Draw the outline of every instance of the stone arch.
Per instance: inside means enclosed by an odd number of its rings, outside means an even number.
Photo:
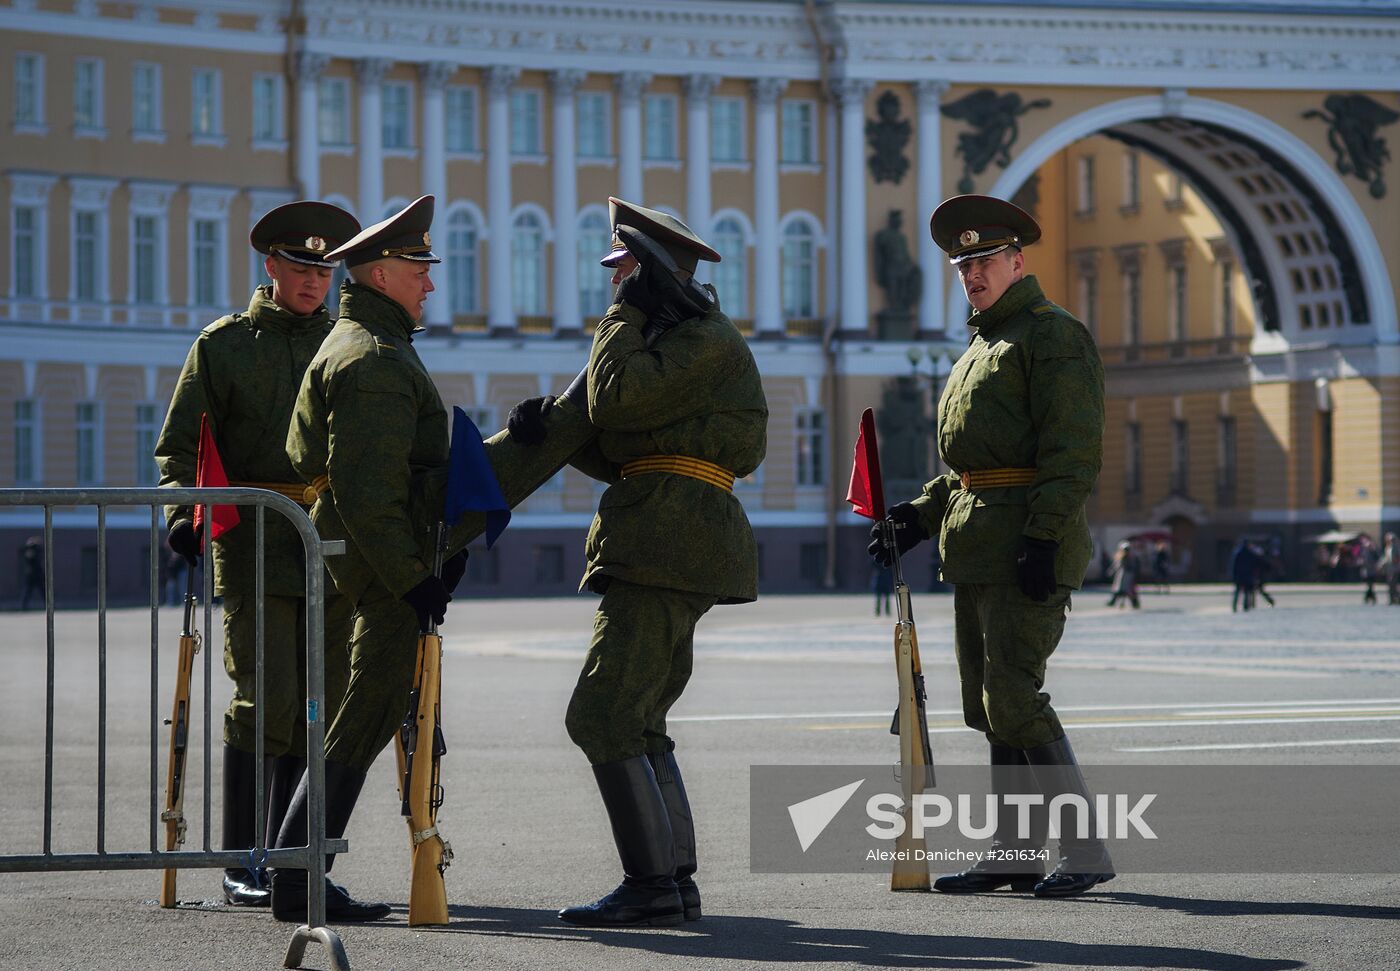
[[[1060,150],[1092,134],[1104,134],[1154,153],[1190,179],[1222,221],[1234,247],[1264,288],[1254,294],[1256,318],[1260,323],[1255,339],[1256,351],[1281,350],[1300,334],[1300,308],[1289,297],[1294,289],[1286,251],[1264,205],[1250,198],[1243,181],[1209,169],[1190,156],[1191,129],[1198,129],[1233,146],[1244,163],[1266,162],[1282,178],[1278,186],[1287,213],[1302,222],[1310,241],[1321,235],[1326,243],[1318,261],[1330,264],[1348,323],[1310,332],[1313,340],[1323,337],[1332,343],[1395,343],[1400,339],[1394,293],[1374,231],[1358,202],[1326,161],[1313,148],[1285,128],[1249,110],[1214,99],[1170,94],[1127,98],[1099,105],[1060,122],[1024,148],[993,184],[988,194],[1008,199],[1039,167]],[[963,294],[956,287],[948,296],[948,320],[961,320],[965,316]]]

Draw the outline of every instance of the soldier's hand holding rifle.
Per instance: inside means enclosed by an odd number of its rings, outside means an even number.
[[[202,523],[198,530],[190,520],[181,520],[170,527],[167,538],[167,542],[172,551],[181,556],[192,566],[196,564],[200,556],[200,548],[203,528]]]
[[[909,502],[901,502],[889,508],[887,518],[894,523],[894,537],[900,557],[920,543],[930,538],[925,531],[916,508]],[[882,538],[882,525],[878,521],[870,530],[871,541],[866,550],[882,567],[891,567],[890,553]]]

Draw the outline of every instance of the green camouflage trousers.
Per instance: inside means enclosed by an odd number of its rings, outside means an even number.
[[[349,654],[349,680],[342,704],[330,719],[326,739],[325,758],[366,772],[401,726],[407,711],[416,662],[419,627],[415,610],[375,579],[360,597],[354,615]]]
[[[264,600],[264,749],[266,755],[305,754],[306,642],[305,598],[268,595]],[[223,611],[225,669],[234,683],[234,694],[225,715],[224,741],[233,747],[253,754],[256,744],[256,624],[255,597],[238,594],[225,595]],[[326,711],[335,711],[344,695],[349,674],[350,603],[345,598],[330,592],[325,601],[324,638]]]
[[[666,732],[666,715],[683,691],[691,675],[693,660],[693,634],[696,623],[717,602],[717,596],[632,584],[613,577],[595,615],[593,639],[566,714],[566,730],[593,765],[649,754],[665,753],[674,747]]]
[[[1070,600],[1070,588],[1062,586],[1044,603],[1035,603],[1012,584],[961,584],[955,584],[954,603],[955,641],[965,724],[986,734],[990,741],[1021,749],[1049,744],[1065,733],[1043,687],[1047,661],[1060,641]]]

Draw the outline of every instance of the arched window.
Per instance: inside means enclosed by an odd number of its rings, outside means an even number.
[[[452,314],[473,314],[479,311],[479,272],[478,229],[471,213],[463,208],[451,213],[448,220],[446,269]]]
[[[516,216],[512,230],[512,291],[515,314],[525,316],[537,316],[545,314],[545,234],[543,224],[535,213],[526,211]]]
[[[609,250],[611,237],[608,219],[601,211],[588,211],[579,221],[577,233],[579,305],[581,315],[585,317],[600,317],[607,311],[611,298],[611,270],[599,265],[599,261]]]
[[[712,245],[721,257],[721,262],[710,269],[711,278],[719,295],[721,307],[730,318],[744,318],[749,316],[747,285],[747,257],[744,228],[736,218],[726,217],[715,223],[712,234]]]
[[[816,317],[816,240],[812,227],[805,221],[793,220],[783,232],[781,277],[783,317],[787,319],[800,319]]]

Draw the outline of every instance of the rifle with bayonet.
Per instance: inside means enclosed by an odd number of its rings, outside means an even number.
[[[160,819],[165,823],[166,851],[174,851],[184,844],[186,834],[186,822],[183,812],[183,805],[190,718],[190,697],[194,658],[200,647],[200,636],[194,625],[196,601],[194,590],[194,565],[189,563],[186,568],[187,584],[184,601],[183,625],[180,636],[172,716],[166,722],[171,728],[164,810]],[[166,909],[176,906],[177,868],[168,868],[163,871],[160,905]]]
[[[450,845],[436,828],[437,812],[443,802],[444,793],[441,784],[441,760],[446,751],[440,712],[442,641],[432,616],[418,638],[415,674],[406,718],[396,737],[402,815],[406,817],[410,836],[411,870],[409,926],[448,924],[448,917],[444,873],[454,857]],[[441,575],[446,532],[443,524],[439,522],[433,575]]]

